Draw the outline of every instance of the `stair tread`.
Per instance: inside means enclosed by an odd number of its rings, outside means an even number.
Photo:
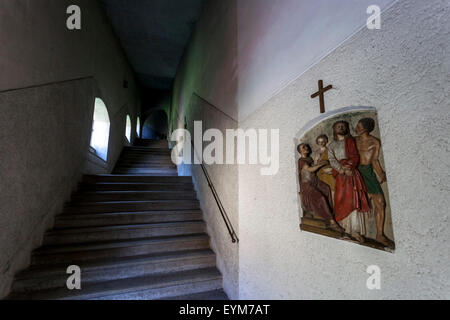
[[[84,272],[88,272],[94,270],[121,267],[145,263],[152,263],[166,261],[193,259],[201,257],[215,256],[215,253],[210,249],[196,249],[192,250],[188,250],[169,252],[156,253],[144,255],[130,256],[111,258],[104,258],[95,260],[83,261],[79,263],[80,267]],[[18,280],[28,279],[36,277],[47,277],[61,272],[65,275],[68,266],[66,262],[62,264],[47,264],[35,265],[17,275],[15,279]]]
[[[83,183],[91,186],[95,186],[100,185],[98,186],[107,185],[125,185],[150,186],[168,186],[191,185],[193,186],[192,182],[176,182],[178,183],[170,182],[133,182],[129,181],[131,182],[102,182],[88,183]]]
[[[58,215],[57,219],[65,220],[78,219],[97,219],[100,217],[108,217],[106,216],[112,217],[130,215],[128,216],[137,215],[146,215],[165,214],[169,215],[188,214],[203,214],[199,208],[198,210],[192,209],[186,210],[169,210],[165,211],[159,210],[154,210],[142,211],[130,212],[126,211],[122,212],[102,213],[88,214],[89,213],[83,214],[71,214],[67,213]]]
[[[149,244],[173,242],[196,240],[205,240],[210,238],[205,232],[200,234],[181,235],[175,236],[153,237],[139,239],[125,240],[120,240],[98,241],[91,243],[71,244],[51,245],[47,245],[37,249],[34,253],[38,255],[42,255],[58,253],[78,252],[100,250],[114,248],[140,246],[140,245]]]
[[[166,222],[157,223],[137,224],[122,225],[108,226],[84,227],[70,228],[58,229],[54,229],[46,233],[46,235],[71,234],[69,233],[85,233],[102,232],[118,230],[142,229],[149,228],[168,228],[188,225],[201,224],[205,224],[205,221],[200,220],[192,221]]]
[[[84,202],[73,202],[68,204],[67,208],[70,207],[92,206],[110,205],[113,204],[131,204],[138,203],[136,204],[143,203],[171,203],[175,202],[179,203],[186,202],[198,202],[198,200],[196,199],[161,199],[159,200],[135,200],[113,201],[106,201]]]
[[[89,195],[104,194],[108,195],[119,194],[137,194],[141,195],[150,194],[175,194],[186,193],[195,194],[195,190],[187,190],[159,191],[154,190],[148,191],[142,191],[125,190],[121,191],[84,191],[76,193],[75,195]]]
[[[24,296],[33,299],[88,299],[106,297],[114,295],[151,289],[155,289],[180,285],[188,283],[208,281],[211,280],[218,280],[222,278],[220,272],[214,267],[206,268],[163,274],[142,276],[133,278],[128,278],[102,282],[89,283],[82,286],[82,290],[73,290],[71,291],[66,288],[62,288],[37,291],[30,294],[19,294],[11,297],[12,299]]]
[[[107,174],[99,175],[101,174],[97,175],[85,175],[85,178],[88,179],[118,179],[122,181],[127,181],[127,179],[135,179],[139,177],[140,176],[135,175],[115,174]],[[183,176],[166,176],[168,177],[160,176],[156,176],[155,178],[161,179],[166,178],[170,180],[181,181],[185,181],[192,182],[191,177]],[[142,178],[148,179],[152,177],[153,176],[142,176]]]

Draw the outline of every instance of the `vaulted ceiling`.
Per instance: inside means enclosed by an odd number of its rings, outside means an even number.
[[[201,11],[203,0],[101,0],[110,21],[133,68],[142,87],[146,89],[167,90],[171,88],[177,69],[190,36]]]

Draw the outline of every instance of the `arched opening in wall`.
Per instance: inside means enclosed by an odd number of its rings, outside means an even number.
[[[158,140],[167,138],[168,128],[168,118],[166,112],[163,110],[158,110],[151,113],[145,121],[143,125],[142,138],[145,139],[151,139]]]
[[[131,132],[132,128],[131,119],[129,115],[127,115],[126,118],[126,130],[125,135],[129,143],[131,142]]]
[[[137,137],[140,137],[140,130],[141,128],[140,117],[137,117],[137,122],[136,129]]]
[[[90,145],[95,151],[96,154],[101,158],[106,161],[107,159],[110,129],[110,122],[108,113],[107,108],[104,102],[100,98],[96,98],[95,103],[93,121],[91,138]]]

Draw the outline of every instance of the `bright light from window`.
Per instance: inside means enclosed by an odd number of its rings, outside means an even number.
[[[93,122],[91,139],[90,146],[95,149],[97,155],[106,161],[107,159],[108,148],[110,127],[110,122],[106,106],[102,100],[96,97],[95,102],[94,117]]]
[[[128,141],[129,142],[131,142],[131,119],[129,115],[127,115],[126,122],[126,132],[125,134]]]
[[[141,118],[137,117],[137,124],[136,128],[137,136],[140,137],[140,119]]]

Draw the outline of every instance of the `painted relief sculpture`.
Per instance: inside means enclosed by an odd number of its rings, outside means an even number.
[[[390,211],[388,202],[386,174],[383,168],[382,148],[377,123],[377,115],[374,109],[365,110],[349,111],[332,116],[324,117],[297,140],[299,185],[302,213],[300,226],[302,230],[350,241],[382,250],[391,251],[395,249]]]

